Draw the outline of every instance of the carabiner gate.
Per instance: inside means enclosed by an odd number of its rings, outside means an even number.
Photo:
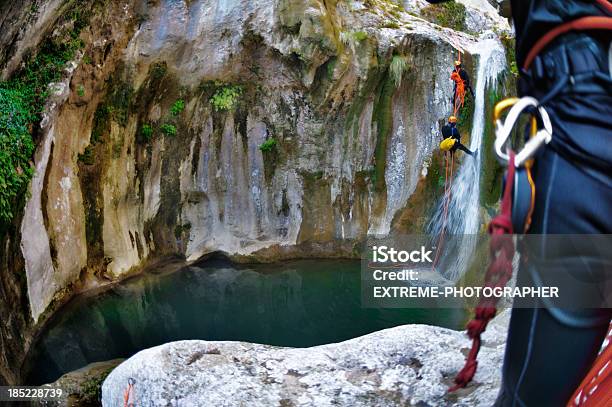
[[[537,130],[527,142],[521,151],[516,154],[515,161],[515,165],[517,168],[521,166],[536,153],[543,144],[548,144],[552,139],[552,125],[548,113],[539,103],[535,98],[527,96],[522,98],[511,98],[503,100],[496,105],[494,111],[494,117],[496,129],[495,151],[499,161],[503,164],[507,164],[509,157],[506,151],[511,147],[507,145],[513,129],[518,119],[526,108],[535,108],[543,127],[542,129]],[[507,108],[511,108],[503,122],[501,119],[501,115]],[[533,119],[537,118],[534,114]]]

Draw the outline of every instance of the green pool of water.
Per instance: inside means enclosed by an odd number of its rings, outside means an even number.
[[[360,265],[358,261],[324,260],[295,261],[281,264],[240,266],[221,260],[213,260],[169,274],[147,274],[127,281],[98,295],[76,298],[59,312],[34,346],[30,358],[28,384],[39,384],[53,381],[63,374],[93,362],[129,356],[143,349],[176,340],[192,339],[245,341],[293,347],[304,347],[341,341],[382,329],[409,323],[433,324],[457,329],[466,321],[463,310],[423,309],[365,309],[360,306]]]

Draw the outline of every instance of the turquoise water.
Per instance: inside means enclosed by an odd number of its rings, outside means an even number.
[[[129,356],[143,349],[171,341],[188,339],[235,340],[295,347],[304,347],[341,341],[382,329],[409,323],[433,324],[458,329],[466,319],[463,310],[417,309],[363,309],[360,300],[360,265],[358,261],[324,260],[309,260],[270,265],[237,266],[224,260],[212,260],[169,274],[148,273],[125,282],[97,295],[76,298],[60,311],[33,347],[29,365],[33,366],[27,381],[30,385],[53,381],[63,374],[93,362]]]

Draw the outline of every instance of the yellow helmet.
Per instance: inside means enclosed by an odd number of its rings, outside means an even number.
[[[457,116],[456,118],[453,114],[453,116],[450,116],[448,120],[450,124],[451,123],[456,123],[457,121]]]
[[[462,64],[461,61],[457,60],[455,62],[454,60],[454,65],[456,66],[460,66]]]

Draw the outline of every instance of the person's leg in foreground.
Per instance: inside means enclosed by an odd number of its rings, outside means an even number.
[[[545,235],[560,234],[612,234],[612,128],[609,121],[612,116],[612,95],[610,84],[604,80],[593,84],[593,92],[574,92],[570,87],[544,105],[552,119],[553,141],[536,158],[534,170],[536,197],[532,224],[529,233]],[[608,329],[612,309],[569,309],[545,306],[513,309],[510,325],[503,369],[503,385],[495,406],[564,407],[595,359]],[[543,62],[552,68],[545,74],[558,76],[587,74],[595,71],[610,78],[605,41],[595,40],[584,34],[574,35],[572,40],[564,39],[564,50],[555,49],[543,54]],[[541,100],[551,89],[541,85],[544,81],[528,83],[528,93]],[[533,285],[530,272],[525,266],[520,268],[518,282]],[[558,62],[560,57],[567,58],[570,68],[568,73]]]

